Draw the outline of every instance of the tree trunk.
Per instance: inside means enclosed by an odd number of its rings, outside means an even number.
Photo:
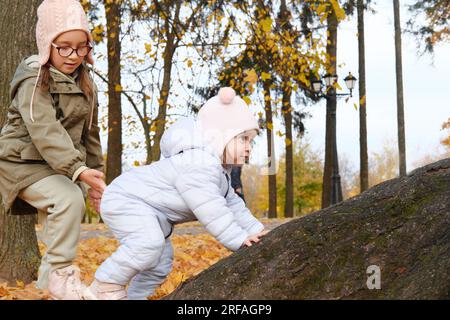
[[[326,124],[325,147],[324,172],[323,174],[322,197],[322,208],[326,208],[332,204],[332,192],[333,188],[332,179],[334,163],[334,157],[333,152],[336,133],[336,105],[337,107],[335,89],[329,91],[330,98],[327,98],[326,105]],[[338,22],[334,10],[331,9],[331,11],[327,18],[327,22],[328,26],[327,31],[327,41],[326,52],[329,58],[329,68],[328,72],[335,75],[337,68],[337,32]]]
[[[265,106],[266,128],[267,137],[268,163],[268,187],[269,207],[268,218],[277,218],[277,195],[276,172],[276,161],[274,145],[273,123],[272,106],[272,102],[270,98],[270,91],[271,93],[270,85],[271,85],[269,81],[265,81],[263,85],[265,93]]]
[[[163,82],[160,91],[160,96],[158,101],[159,105],[158,114],[154,122],[156,127],[151,153],[152,153],[152,161],[156,161],[160,159],[160,144],[163,133],[164,135],[167,112],[167,104],[171,82],[171,74],[173,58],[177,47],[179,39],[176,39],[176,32],[175,27],[170,25],[169,18],[165,19],[166,45],[163,57],[164,61],[163,72]],[[179,14],[181,9],[181,1],[176,0],[174,16],[178,21]]]
[[[0,6],[5,9],[0,11],[0,42],[6,44],[3,49],[3,54],[0,64],[0,127],[3,126],[10,100],[9,93],[9,84],[20,61],[27,56],[36,53],[35,27],[37,19],[36,10],[41,1],[37,0],[22,1],[10,0],[0,0]],[[30,282],[36,279],[40,258],[35,230],[36,215],[18,215],[12,216],[6,213],[3,207],[0,207],[0,283],[5,281],[13,283],[17,280],[21,280],[25,282]]]
[[[365,60],[365,38],[364,31],[365,33],[364,24],[364,0],[358,0],[357,5],[358,34],[359,70],[359,104],[360,108],[359,112],[360,118],[360,192],[367,190],[369,186],[368,157],[367,142],[366,99]]]
[[[146,151],[146,165],[151,164],[152,160],[152,150],[151,137],[151,133],[150,128],[151,128],[148,124],[144,124],[143,126],[145,139]]]
[[[182,284],[179,288],[166,298],[171,299],[385,299],[450,299],[449,279],[450,261],[450,157],[415,170],[408,175],[380,183],[359,195],[333,206],[291,221],[273,230],[259,244],[238,251]]]
[[[397,111],[398,133],[399,161],[399,172],[400,176],[406,176],[406,162],[405,139],[404,109],[403,94],[402,58],[401,37],[400,17],[399,0],[393,0],[394,12],[395,43],[396,76],[397,94]]]
[[[106,1],[105,5],[107,25],[107,39],[108,61],[108,97],[109,101],[108,110],[108,139],[107,154],[106,177],[106,183],[108,184],[121,174],[122,162],[122,121],[121,98],[121,45],[120,41],[121,23],[121,12],[120,3],[112,1]]]
[[[155,134],[153,141],[153,145],[151,150],[152,154],[152,161],[156,161],[159,160],[161,151],[160,150],[160,142],[163,134],[165,130],[166,119],[167,113],[167,103],[169,95],[170,86],[173,55],[175,51],[174,40],[174,35],[170,35],[168,43],[167,41],[164,56],[164,70],[163,81],[162,86],[160,91],[159,106],[158,114],[155,120],[156,129]]]
[[[290,79],[286,77],[283,79],[282,86],[282,111],[285,127],[285,155],[286,159],[285,178],[285,187],[286,191],[285,198],[285,204],[284,217],[294,217],[294,211],[293,178],[294,177],[293,166],[293,145],[292,122],[292,106],[291,101],[292,89],[290,85],[289,86]],[[290,18],[290,13],[285,0],[280,1],[280,18],[279,18],[281,30],[282,30],[286,33],[291,33]]]
[[[290,89],[287,85],[283,88],[282,105],[282,111],[284,119],[285,127],[285,148],[286,158],[285,187],[286,191],[285,200],[285,205],[284,216],[288,218],[294,216],[294,211],[293,184],[293,179],[294,175],[293,168],[293,146],[292,123],[291,87]]]

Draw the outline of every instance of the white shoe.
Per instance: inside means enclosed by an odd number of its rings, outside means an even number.
[[[49,281],[48,288],[50,296],[53,300],[82,300],[83,298],[82,293],[86,287],[81,283],[80,278],[80,270],[77,266],[70,265],[70,266],[53,270],[49,275]]]
[[[84,290],[83,295],[85,300],[128,300],[126,291],[125,286],[117,284],[109,283],[102,282],[95,279],[89,287]]]

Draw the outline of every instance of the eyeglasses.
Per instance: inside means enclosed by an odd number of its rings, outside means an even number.
[[[79,57],[84,57],[88,55],[89,53],[93,48],[92,46],[82,46],[75,49],[69,46],[62,46],[62,47],[55,45],[57,44],[52,43],[52,46],[58,50],[59,55],[63,57],[67,57],[71,56],[74,50]]]

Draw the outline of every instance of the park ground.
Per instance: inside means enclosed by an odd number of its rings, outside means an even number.
[[[173,270],[165,281],[149,299],[158,299],[172,292],[184,281],[206,269],[232,253],[224,247],[210,235],[206,231],[197,221],[175,226],[172,242],[174,249],[174,257]],[[81,268],[81,280],[88,285],[93,279],[96,270],[100,264],[114,252],[119,244],[105,224],[82,224],[81,239],[76,259],[74,263]],[[40,290],[35,287],[35,282],[28,284],[18,281],[12,286],[5,283],[0,283],[0,300],[46,300],[50,298],[47,290]],[[267,230],[271,230],[292,219],[261,219]],[[45,246],[42,242],[41,225],[36,225],[39,248],[42,255],[45,251]]]

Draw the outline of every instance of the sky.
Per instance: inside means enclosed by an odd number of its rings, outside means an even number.
[[[439,142],[444,138],[445,133],[440,127],[450,116],[450,44],[442,44],[436,47],[433,56],[426,54],[419,57],[415,38],[409,35],[402,34],[404,100],[407,171],[411,171],[419,160],[429,155],[435,155],[445,151]],[[397,121],[394,31],[392,2],[379,0],[374,4],[375,14],[366,12],[365,17],[366,83],[366,89],[368,149],[369,155],[373,152],[380,152],[387,143],[397,149]],[[359,111],[355,110],[354,103],[358,104],[358,87],[353,91],[353,98],[347,102],[343,99],[338,100],[337,111],[337,145],[339,156],[345,158],[352,167],[359,168]],[[341,93],[348,93],[343,80],[349,71],[358,78],[358,49],[356,16],[340,23],[338,33],[338,51],[337,58],[339,67],[337,73],[340,79]],[[306,128],[305,138],[310,142],[313,149],[323,153],[325,140],[325,100],[310,106],[298,106],[301,110],[309,112],[312,116],[304,121]],[[267,148],[264,134],[256,140],[250,163],[260,164],[265,162]],[[145,150],[127,150],[125,158],[125,170],[134,160],[145,161]],[[409,16],[406,5],[413,1],[401,1],[401,24],[404,29]],[[284,139],[277,136],[275,145],[277,158],[284,152]],[[139,130],[130,137],[123,139],[143,139]],[[274,125],[275,132],[284,129],[278,120]],[[256,105],[250,105],[256,115],[262,109]],[[106,132],[102,133],[102,145],[106,148]],[[105,63],[99,62],[99,69],[106,70]],[[173,92],[178,91],[176,83],[173,88]]]

